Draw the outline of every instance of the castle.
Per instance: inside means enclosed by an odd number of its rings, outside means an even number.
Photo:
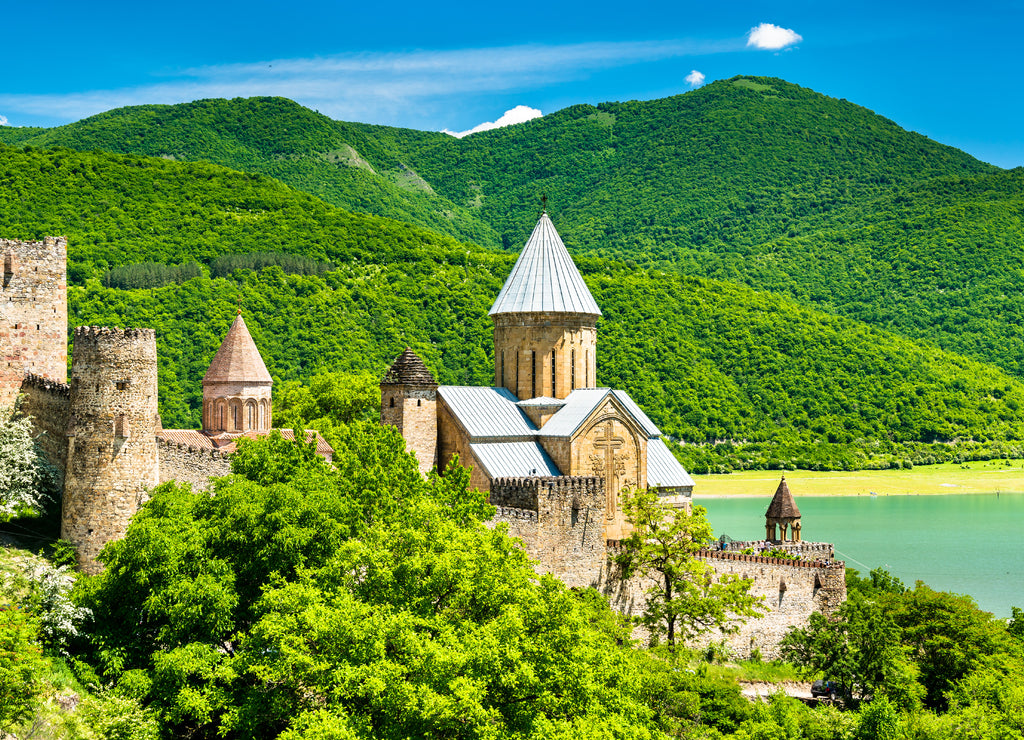
[[[398,428],[423,472],[444,468],[455,456],[471,469],[471,486],[487,493],[497,512],[492,524],[506,523],[510,535],[518,538],[541,572],[553,574],[570,586],[603,590],[614,608],[631,615],[643,611],[647,583],[616,580],[610,569],[611,556],[631,530],[622,509],[622,492],[633,487],[655,490],[663,503],[688,514],[694,482],[668,448],[658,428],[624,390],[597,387],[597,320],[602,314],[546,212],[542,214],[489,313],[494,325],[494,381],[491,387],[440,386],[414,351],[406,349],[394,362],[381,381],[381,422]],[[845,598],[844,563],[834,561],[831,544],[802,542],[799,510],[783,478],[766,515],[767,538],[798,560],[754,554],[756,543],[738,543],[726,549],[707,550],[699,556],[717,573],[753,578],[752,593],[764,597],[768,615],[742,625],[737,633],[705,635],[703,641],[725,639],[739,656],[757,649],[766,657],[776,657],[779,640],[791,626],[804,624],[812,610],[833,611]]]
[[[75,545],[81,569],[92,573],[100,569],[96,557],[107,541],[121,537],[150,487],[169,480],[189,482],[196,491],[208,487],[210,477],[227,475],[237,438],[264,435],[271,430],[271,378],[239,312],[203,379],[203,430],[164,430],[158,413],[157,352],[153,329],[115,329],[103,327],[78,327],[74,330],[70,384],[67,380],[67,324],[66,239],[49,237],[40,242],[0,241],[4,269],[0,300],[0,408],[9,408],[21,394],[23,412],[33,418],[44,453],[62,477],[61,537]],[[329,460],[333,451],[317,432],[307,432],[309,441],[316,440],[317,452]],[[292,430],[280,430],[286,438]]]
[[[600,588],[615,608],[630,615],[643,611],[645,583],[618,581],[609,570],[610,557],[629,528],[622,511],[621,492],[630,487],[653,488],[665,503],[688,512],[694,483],[668,449],[660,431],[625,391],[597,387],[597,321],[601,313],[546,213],[538,223],[493,306],[495,374],[492,387],[439,386],[421,360],[409,349],[398,357],[382,381],[381,421],[398,427],[424,473],[456,457],[471,468],[471,485],[487,492],[497,512],[492,524],[505,523],[536,563],[537,570],[555,575],[570,586]],[[272,380],[239,312],[203,378],[202,430],[164,430],[157,409],[157,356],[154,330],[81,327],[74,329],[70,384],[67,380],[67,318],[66,239],[47,238],[39,242],[0,241],[3,273],[0,285],[0,407],[9,407],[21,394],[24,412],[33,417],[43,450],[63,476],[62,537],[75,544],[82,569],[98,571],[96,556],[108,540],[121,537],[150,487],[168,480],[188,481],[197,490],[230,471],[229,455],[240,437],[266,434],[272,427]],[[767,658],[776,656],[778,641],[790,626],[804,624],[811,611],[833,611],[845,598],[844,568],[827,544],[801,542],[800,513],[783,479],[765,518],[768,539],[801,561],[756,554],[761,543],[739,543],[699,555],[717,572],[752,578],[754,594],[764,596],[770,612],[730,635],[708,635],[705,640],[726,639],[740,657],[757,648]],[[313,431],[318,453],[329,460],[333,450]]]

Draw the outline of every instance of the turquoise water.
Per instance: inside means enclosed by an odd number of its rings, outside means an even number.
[[[1000,617],[1009,617],[1011,605],[1024,608],[1024,494],[976,494],[972,495],[797,497],[802,516],[803,540],[834,542],[837,557],[866,576],[871,569],[881,566],[912,587],[916,580],[922,580],[934,589],[971,595],[980,607]],[[726,534],[737,540],[764,539],[764,515],[771,497],[702,499],[697,495],[693,502],[706,508],[716,536]]]

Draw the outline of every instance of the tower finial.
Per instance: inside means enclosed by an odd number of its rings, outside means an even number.
[[[546,208],[548,199],[546,194],[542,194],[541,198],[542,206],[542,213],[546,215],[547,211]]]
[[[242,311],[241,307],[242,301],[242,297],[240,293],[237,298],[237,315],[241,315]]]

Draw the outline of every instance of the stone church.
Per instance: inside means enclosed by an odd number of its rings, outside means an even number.
[[[491,387],[439,386],[418,356],[410,348],[397,358],[382,381],[382,422],[398,428],[419,460],[421,470],[443,469],[454,456],[472,469],[471,486],[492,493],[492,504],[501,502],[494,489],[497,480],[577,478],[603,480],[603,500],[600,504],[604,540],[617,540],[628,534],[622,510],[621,491],[630,487],[656,489],[666,503],[688,508],[694,482],[668,449],[660,430],[625,391],[597,386],[597,321],[603,315],[547,214],[543,213],[488,314],[494,322],[494,381]]]

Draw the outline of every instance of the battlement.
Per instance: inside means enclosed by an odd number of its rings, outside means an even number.
[[[723,560],[736,562],[760,564],[778,566],[785,566],[797,568],[838,569],[845,571],[845,562],[829,559],[801,560],[793,560],[786,558],[771,557],[718,550],[700,550],[695,556],[704,559]]]
[[[516,477],[496,478],[491,482],[490,495],[490,502],[496,506],[535,511],[539,511],[542,496],[549,499],[555,498],[575,501],[579,505],[593,506],[604,498],[604,481],[598,477],[578,476],[534,476],[532,477]]]
[[[75,328],[73,334],[77,350],[79,341],[86,342],[101,338],[120,338],[126,341],[148,341],[155,340],[155,330],[150,328],[125,328],[90,326],[80,326]]]
[[[735,552],[748,549],[753,549],[759,551],[765,549],[782,550],[792,555],[821,559],[825,558],[830,560],[834,558],[834,547],[833,543],[815,542],[793,542],[763,541],[733,541],[728,544],[726,551]]]
[[[24,241],[4,239],[0,239],[0,255],[4,260],[4,269],[5,273],[8,264],[7,255],[32,260],[45,260],[58,259],[65,262],[67,249],[67,241],[65,237],[46,236],[40,241]],[[16,261],[12,260],[12,266],[16,266]]]
[[[66,398],[70,398],[70,385],[66,383],[53,380],[30,372],[26,372],[24,378],[22,389],[33,388],[47,393]]]

